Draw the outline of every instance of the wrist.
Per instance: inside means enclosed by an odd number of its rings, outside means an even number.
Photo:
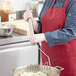
[[[38,24],[36,20],[32,19],[33,28],[35,32],[38,32]]]
[[[47,42],[46,38],[44,33],[40,34],[42,35],[42,40]]]

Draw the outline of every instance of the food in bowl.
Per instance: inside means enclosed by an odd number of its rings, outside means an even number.
[[[21,73],[14,76],[47,76],[45,73],[41,72],[35,72],[37,73],[29,72],[21,72]]]
[[[0,29],[6,29],[10,27],[0,25]]]
[[[10,24],[9,24],[4,23],[0,25],[0,36],[10,36],[13,32],[14,27],[16,27],[14,25]]]
[[[0,29],[8,29],[12,27],[9,25],[0,25]]]

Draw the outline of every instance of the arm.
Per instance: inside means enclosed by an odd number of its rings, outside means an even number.
[[[36,33],[41,33],[42,31],[42,25],[40,21],[37,21],[38,25],[38,32]]]
[[[49,46],[58,45],[59,44],[63,44],[68,42],[75,38],[76,38],[76,1],[74,1],[72,5],[69,9],[70,10],[66,9],[69,10],[66,12],[68,12],[66,17],[66,21],[63,29],[59,29],[55,31],[51,32],[46,32],[45,35],[46,38]],[[68,7],[69,7],[69,6],[68,5]]]

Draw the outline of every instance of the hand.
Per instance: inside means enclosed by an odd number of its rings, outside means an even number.
[[[43,33],[41,34],[35,34],[30,36],[30,40],[31,44],[37,43],[42,41],[46,41],[45,35]]]
[[[28,21],[29,18],[33,19],[33,15],[31,10],[27,10],[27,12],[26,10],[23,16],[25,21]]]
[[[35,32],[38,32],[38,24],[36,20],[34,20],[33,16],[32,11],[29,10],[25,11],[25,12],[23,16],[25,21],[28,21],[29,18],[33,19],[32,20],[33,28]]]

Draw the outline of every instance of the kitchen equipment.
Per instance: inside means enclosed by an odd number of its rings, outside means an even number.
[[[34,72],[32,73],[42,72],[46,74],[48,76],[60,76],[61,66],[59,71],[59,69],[56,68],[58,67],[49,67],[48,65],[48,67],[44,65],[45,66],[37,65],[31,65],[27,67],[21,67],[17,68],[14,70],[13,71],[13,76],[20,76],[22,73],[27,72],[25,73]],[[31,74],[31,76],[32,76],[32,75]],[[40,76],[40,75],[39,74],[39,76]]]
[[[32,65],[37,64],[38,64],[38,56],[39,58],[38,53],[38,46],[36,45],[31,45],[29,41],[29,36],[22,36],[18,34],[17,35],[13,33],[12,32],[12,36],[6,37],[2,37],[4,38],[0,37],[0,76],[11,76],[11,73],[12,69],[17,67],[24,66],[28,66],[32,64]]]
[[[35,34],[34,33],[32,22],[32,19],[30,18],[28,19],[29,27],[29,34],[31,35]],[[26,3],[27,9],[25,9],[31,11],[31,9],[30,9],[32,5],[28,2]],[[23,16],[24,18],[25,20],[25,12]]]
[[[31,65],[27,67],[20,67],[13,70],[12,73],[13,76],[21,76],[22,73],[27,72],[27,73],[32,72],[34,73],[41,72],[45,73],[47,76],[60,76],[60,72],[65,68],[59,67],[61,66],[52,67],[50,63],[50,59],[48,55],[46,54],[39,48],[43,54],[47,57],[48,57],[48,61],[50,66],[44,65]]]
[[[30,17],[28,21],[29,23],[29,31],[30,35],[33,35],[34,33],[32,22],[32,19]]]
[[[5,24],[1,24],[0,27],[0,36],[10,36],[11,35],[13,31],[15,26],[11,24],[9,24],[3,23]]]

